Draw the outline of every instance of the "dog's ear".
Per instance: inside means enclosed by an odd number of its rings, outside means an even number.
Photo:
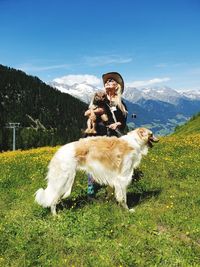
[[[139,136],[142,138],[149,136],[148,135],[147,129],[143,128],[139,128],[138,131]]]

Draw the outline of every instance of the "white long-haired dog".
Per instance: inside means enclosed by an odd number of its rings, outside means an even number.
[[[134,169],[138,167],[142,158],[142,156],[147,154],[149,146],[152,146],[152,142],[157,142],[158,140],[152,133],[151,131],[145,128],[139,128],[119,138],[113,137],[92,137],[81,139],[75,142],[69,143],[61,147],[55,154],[50,162],[47,176],[48,184],[45,190],[41,188],[37,191],[35,199],[37,203],[44,207],[50,207],[53,214],[56,214],[56,205],[59,201],[61,199],[67,198],[71,192],[77,170],[80,169],[84,170],[92,175],[95,181],[100,184],[108,185],[114,189],[116,199],[124,208],[128,209],[126,197],[126,190],[132,179]]]

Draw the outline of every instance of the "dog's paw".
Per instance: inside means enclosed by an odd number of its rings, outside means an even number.
[[[87,128],[84,132],[84,133],[88,134],[86,133],[90,133],[90,129]]]
[[[92,134],[96,134],[97,133],[95,129],[91,129],[89,133]]]
[[[136,211],[134,210],[136,209],[132,208],[128,210],[130,211],[128,212],[134,213]]]

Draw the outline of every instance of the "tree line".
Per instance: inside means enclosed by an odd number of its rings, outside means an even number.
[[[82,129],[84,129],[86,125],[86,121],[84,117],[84,112],[87,108],[86,104],[70,95],[61,92],[56,89],[49,86],[36,77],[30,76],[19,70],[0,65],[0,150],[5,151],[12,148],[12,130],[6,127],[6,125],[11,122],[16,122],[20,123],[20,127],[16,131],[16,147],[22,149],[26,149],[34,147],[60,145],[80,138],[82,134]]]

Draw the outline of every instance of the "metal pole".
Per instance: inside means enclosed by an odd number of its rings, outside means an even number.
[[[16,148],[16,129],[15,131],[16,127],[13,127],[13,152]]]
[[[16,150],[16,128],[19,128],[20,127],[20,123],[8,123],[6,127],[6,128],[10,128],[13,129],[13,151]]]

